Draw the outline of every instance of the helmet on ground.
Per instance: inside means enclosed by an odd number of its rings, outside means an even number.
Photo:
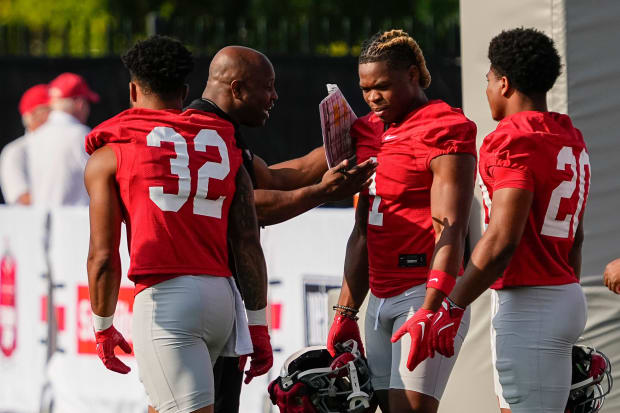
[[[611,390],[613,383],[613,379],[611,373],[611,364],[608,358],[601,352],[591,347],[575,345],[572,350],[572,379],[568,402],[566,409],[566,413],[596,413],[602,408],[605,397]]]
[[[336,345],[337,354],[332,358],[325,346],[314,346],[305,348],[291,355],[285,362],[281,370],[280,377],[271,382],[268,389],[272,403],[278,406],[281,413],[364,413],[370,406],[370,400],[373,395],[369,370],[364,357],[359,353],[356,340],[349,340],[344,343]]]

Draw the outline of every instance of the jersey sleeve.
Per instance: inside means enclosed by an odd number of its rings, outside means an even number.
[[[535,164],[533,159],[536,150],[535,139],[527,135],[513,135],[503,133],[493,136],[493,142],[490,146],[486,164],[487,172],[493,179],[493,191],[505,188],[510,188],[525,189],[530,191],[534,191],[535,182],[534,177]]]
[[[351,127],[350,133],[355,149],[357,161],[358,164],[365,161],[370,158],[377,155],[379,149],[381,136],[383,132],[383,124],[372,112],[357,119]]]
[[[380,141],[384,126],[381,120],[371,113],[357,119],[352,126],[350,132],[356,155],[356,162],[359,164],[373,157],[377,157],[380,146]],[[368,187],[359,192],[363,195],[369,195]]]
[[[427,131],[422,141],[429,147],[426,164],[430,168],[430,162],[435,158],[442,155],[463,153],[472,155],[476,158],[476,133],[477,129],[475,123],[467,119],[464,115],[455,113],[448,116],[440,116]]]
[[[90,155],[98,149],[109,143],[121,143],[122,139],[120,137],[120,126],[115,122],[111,122],[115,119],[113,118],[101,124],[86,135],[85,142],[85,151]]]

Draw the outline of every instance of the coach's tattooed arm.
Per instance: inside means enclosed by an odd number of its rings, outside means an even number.
[[[228,238],[234,257],[237,273],[237,277],[244,300],[247,310],[258,310],[267,306],[267,274],[265,261],[259,238],[259,228],[254,203],[254,198],[252,184],[248,173],[242,165],[239,170],[236,177],[236,191],[230,208],[228,224]]]

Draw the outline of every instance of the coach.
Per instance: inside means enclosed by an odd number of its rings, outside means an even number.
[[[214,57],[210,65],[208,81],[201,98],[192,102],[187,109],[196,109],[208,112],[213,112],[235,124],[237,145],[243,150],[244,164],[250,174],[254,187],[254,197],[259,224],[265,226],[285,221],[324,203],[345,198],[352,195],[370,184],[370,178],[376,166],[371,160],[343,172],[349,165],[346,161],[328,170],[323,147],[318,148],[303,157],[270,166],[248,149],[241,137],[238,126],[260,127],[265,124],[278,97],[275,88],[275,74],[271,62],[261,53],[249,48],[238,46],[229,46],[220,50]],[[214,367],[215,383],[215,413],[238,412],[242,373],[246,358],[219,357]],[[261,374],[261,366],[251,366],[247,372],[245,382],[249,383],[254,376]]]

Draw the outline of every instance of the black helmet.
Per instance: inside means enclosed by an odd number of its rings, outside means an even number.
[[[611,375],[611,364],[608,358],[601,352],[591,347],[574,345],[572,351],[572,377],[570,393],[566,409],[566,413],[596,413],[602,408],[605,397],[611,390],[613,383],[613,379]]]

